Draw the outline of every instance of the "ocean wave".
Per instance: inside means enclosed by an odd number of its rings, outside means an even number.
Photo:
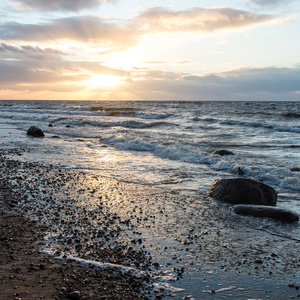
[[[129,120],[118,122],[108,122],[88,121],[84,120],[84,121],[75,122],[71,125],[87,125],[99,127],[107,127],[105,128],[112,127],[119,127],[137,129],[143,129],[156,127],[165,126],[178,126],[178,125],[174,123],[164,122],[155,122],[147,123],[141,122],[134,120]]]
[[[208,164],[210,163],[210,159],[197,149],[193,149],[187,146],[182,145],[174,143],[161,144],[157,141],[153,140],[146,140],[138,138],[119,137],[112,136],[100,141],[106,143],[110,145],[119,150],[135,151],[142,152],[148,152],[157,157],[171,160],[185,162],[189,163]]]
[[[118,112],[124,111],[122,112],[129,111],[134,111],[135,109],[131,107],[112,107],[96,106],[92,106],[90,109],[90,111],[100,111],[111,112],[115,112],[120,111]]]
[[[219,120],[214,119],[216,118],[206,117],[202,118],[198,117],[195,117],[191,120],[195,122],[201,122],[199,121],[210,123],[214,123],[218,121]]]
[[[221,125],[231,125],[235,126],[235,125],[248,127],[259,128],[264,128],[274,130],[280,132],[287,132],[300,133],[300,128],[298,127],[282,126],[278,125],[268,124],[256,122],[247,122],[232,120],[225,120],[220,122]]]
[[[287,118],[300,118],[300,113],[297,113],[290,112],[286,113],[284,113],[281,115]]]
[[[171,114],[167,114],[165,113],[159,114],[144,114],[140,113],[136,115],[138,118],[147,119],[157,119],[157,120],[169,118],[175,115]]]
[[[105,111],[105,115],[108,116],[135,116],[136,114],[136,112],[132,111]]]

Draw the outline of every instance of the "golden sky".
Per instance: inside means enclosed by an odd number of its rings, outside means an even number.
[[[0,6],[0,99],[107,100],[300,100],[300,79],[299,58],[300,42],[298,36],[300,29],[300,1],[285,0],[203,1],[188,0],[184,1],[162,1],[121,0],[2,0]]]

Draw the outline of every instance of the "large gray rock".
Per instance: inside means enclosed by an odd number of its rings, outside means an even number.
[[[253,180],[242,178],[235,178],[231,179],[225,179],[215,180],[212,184],[208,195],[218,200],[234,204],[244,204],[265,205],[272,206],[276,205],[277,199],[277,192],[271,187],[262,183]]]
[[[283,221],[291,222],[298,221],[299,219],[299,215],[291,211],[279,208],[261,205],[234,205],[233,207],[233,211],[238,214],[243,215],[258,217],[264,217],[271,218]]]
[[[43,137],[44,135],[43,131],[39,128],[35,126],[32,126],[28,129],[27,134],[28,135],[35,137]]]

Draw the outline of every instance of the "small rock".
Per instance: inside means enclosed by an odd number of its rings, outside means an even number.
[[[214,154],[221,155],[219,156],[231,155],[235,155],[234,153],[228,150],[221,149],[223,150],[216,150],[212,153]]]
[[[299,216],[295,213],[291,211],[279,208],[267,206],[259,205],[234,205],[233,208],[234,212],[241,215],[248,215],[256,217],[264,217],[271,218],[283,221],[292,222],[297,221],[299,220]],[[273,253],[272,256],[274,256]]]
[[[41,137],[45,136],[42,130],[39,128],[35,126],[32,126],[28,129],[27,134],[28,135],[35,137]]]
[[[68,294],[68,298],[74,300],[80,300],[81,296],[81,293],[78,291],[74,291]]]
[[[233,171],[234,174],[240,175],[244,175],[246,173],[240,168],[242,167],[235,167]]]
[[[258,264],[262,264],[264,262],[260,259],[255,259],[255,261],[254,262]]]

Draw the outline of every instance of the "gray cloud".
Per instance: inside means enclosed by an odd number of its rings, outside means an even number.
[[[300,78],[300,66],[293,68],[246,68],[220,73],[210,74],[199,76],[191,74],[173,73],[156,70],[155,72],[151,71],[142,71],[140,74],[141,78],[137,81],[129,82],[127,89],[142,99],[149,99],[166,100],[170,99],[183,100],[291,100],[300,100],[300,90],[299,86]],[[136,76],[139,76],[137,72]]]
[[[90,42],[99,43],[120,50],[124,50],[137,44],[139,36],[149,33],[162,32],[194,32],[198,31],[207,32],[212,32],[217,30],[239,28],[256,25],[276,19],[269,15],[256,14],[228,8],[212,8],[208,9],[200,8],[196,8],[185,11],[175,12],[169,11],[163,8],[149,10],[130,20],[111,20],[93,16],[80,16],[56,19],[49,22],[37,24],[24,24],[16,22],[8,22],[0,24],[0,39],[7,41],[17,40],[21,41],[34,42],[62,40],[71,40],[84,43]]]
[[[47,62],[47,60],[9,60],[1,59],[0,64],[0,75],[1,89],[19,91],[23,89],[29,92],[48,90],[55,92],[63,92],[82,91],[81,81],[90,79],[88,72],[99,74],[122,76],[128,78],[122,86],[121,93],[130,94],[134,99],[155,100],[251,100],[300,100],[300,66],[292,68],[243,68],[220,73],[209,74],[200,76],[195,74],[168,72],[161,70],[135,69],[130,72],[105,67],[100,63],[81,61],[77,62],[60,60],[56,62]],[[15,54],[15,49],[11,49]]]
[[[35,47],[24,45],[18,47],[2,43],[0,46],[0,52],[1,56],[0,63],[0,79],[1,85],[0,89],[8,89],[19,90],[26,85],[26,90],[35,90],[38,85],[42,90],[41,84],[48,84],[53,85],[51,89],[56,91],[58,87],[71,83],[69,87],[74,87],[83,80],[87,80],[91,77],[90,73],[99,74],[121,76],[125,76],[129,74],[124,71],[110,68],[101,64],[101,62],[80,61],[78,60],[75,61],[67,60],[65,53],[49,48],[43,49],[39,47]]]
[[[90,16],[82,16],[80,17],[73,17],[58,19],[56,19],[51,22],[43,24],[23,24],[15,22],[8,22],[0,25],[0,39],[5,40],[15,40],[33,42],[31,41],[38,42],[61,40],[72,40],[85,43],[90,42],[104,44],[111,47],[126,48],[136,44],[139,32],[136,26],[136,22],[132,22],[128,21],[117,24],[105,21],[102,18]]]
[[[252,13],[245,11],[228,8],[221,8],[217,7],[213,8],[195,8],[185,11],[179,11],[177,12],[168,10],[165,8],[159,7],[150,9],[135,18],[137,20],[143,23],[146,30],[150,31],[159,31],[157,32],[166,31],[170,32],[183,31],[187,31],[194,32],[199,31],[208,32],[212,32],[217,30],[239,28],[251,26],[271,21],[275,19],[274,17],[269,15]]]
[[[17,2],[21,4],[25,7],[28,7],[33,9],[46,10],[62,10],[77,11],[84,8],[89,8],[97,6],[103,3],[112,2],[116,2],[116,0],[18,0]]]
[[[285,4],[292,1],[293,0],[250,0],[248,1],[257,5],[264,6],[273,6]]]
[[[2,58],[12,57],[17,58],[23,55],[25,55],[28,57],[33,57],[36,59],[41,58],[45,58],[45,55],[50,56],[62,55],[66,55],[65,53],[61,51],[56,49],[48,48],[43,49],[37,46],[23,45],[18,47],[4,43],[0,43],[0,53],[2,53]]]

